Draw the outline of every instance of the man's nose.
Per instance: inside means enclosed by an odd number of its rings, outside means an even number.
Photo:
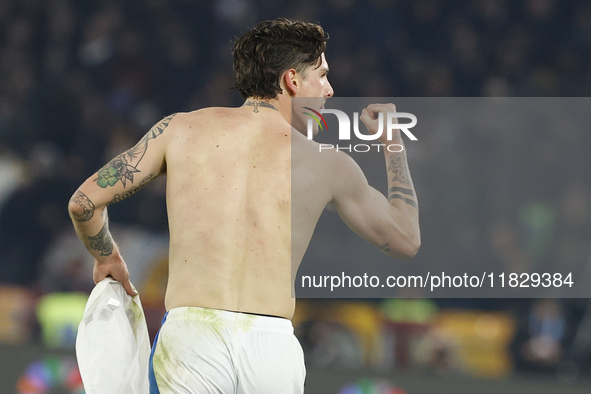
[[[325,96],[329,98],[334,96],[334,91],[330,83],[329,82],[327,91],[325,95]]]

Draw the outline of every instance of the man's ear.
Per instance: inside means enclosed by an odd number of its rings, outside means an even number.
[[[291,97],[296,96],[300,86],[299,76],[296,70],[292,68],[293,69],[289,69],[283,74],[282,81],[285,89]]]

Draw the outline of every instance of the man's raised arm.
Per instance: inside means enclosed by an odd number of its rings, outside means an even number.
[[[128,294],[135,294],[130,282],[127,267],[109,230],[107,208],[110,204],[121,201],[132,195],[165,171],[165,164],[164,133],[174,115],[170,115],[159,122],[151,128],[135,146],[115,157],[97,172],[86,180],[75,192],[69,201],[68,210],[78,236],[95,259],[95,264],[93,272],[93,279],[96,284],[109,275],[122,283]]]
[[[420,246],[419,212],[417,199],[407,161],[405,149],[399,152],[392,152],[384,148],[388,180],[388,198],[369,185],[363,173],[356,163],[348,156],[343,154],[339,159],[340,166],[337,170],[340,178],[335,189],[333,203],[342,218],[350,228],[365,239],[377,246],[386,254],[393,257],[406,258],[413,257],[417,252]],[[396,112],[396,107],[392,104],[371,104],[363,111],[360,118],[370,132],[375,133],[378,129],[378,113],[383,113],[385,118],[387,113]],[[385,134],[380,138],[380,142],[386,145],[395,144],[404,146],[399,130],[393,130],[392,141],[387,141]]]

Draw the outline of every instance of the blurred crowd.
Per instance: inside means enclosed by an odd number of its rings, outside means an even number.
[[[461,0],[450,2],[431,0],[331,0],[327,1],[217,0],[111,0],[91,1],[57,0],[1,0],[0,5],[0,283],[25,286],[40,295],[58,291],[89,291],[92,287],[90,258],[75,236],[65,209],[69,198],[78,185],[113,156],[133,145],[156,121],[171,113],[218,105],[237,106],[242,101],[233,87],[231,40],[261,20],[283,16],[321,23],[330,35],[326,56],[331,66],[330,79],[336,95],[373,97],[532,96],[585,97],[591,94],[591,4],[584,0]],[[451,157],[440,152],[418,155],[411,164],[421,204],[423,246],[417,260],[437,258],[439,249],[454,250],[453,259],[460,262],[489,261],[489,265],[542,266],[550,261],[573,267],[591,264],[591,163],[587,149],[591,144],[591,137],[585,130],[559,129],[542,136],[498,136],[493,126],[489,132],[443,141],[457,154]],[[133,197],[109,208],[113,230],[141,290],[165,259],[167,238],[164,184],[159,180]],[[435,300],[440,306],[516,311],[519,335],[524,339],[514,352],[526,364],[540,355],[526,346],[544,326],[535,319],[545,313],[563,320],[549,328],[559,344],[565,345],[574,337],[588,300],[559,301],[540,305],[532,300]],[[520,150],[531,150],[539,160],[514,172]],[[562,352],[552,347],[548,359],[559,360]]]

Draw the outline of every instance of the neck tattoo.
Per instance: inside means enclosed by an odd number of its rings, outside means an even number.
[[[263,107],[272,109],[276,111],[278,111],[278,109],[274,106],[267,102],[261,101],[249,101],[251,100],[244,102],[244,105],[251,106],[255,107],[254,108],[254,113],[258,113],[259,111],[259,107]]]

